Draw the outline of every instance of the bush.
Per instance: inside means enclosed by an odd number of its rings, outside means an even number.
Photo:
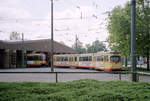
[[[63,83],[34,83],[30,82],[16,83],[5,83],[1,82],[0,85],[0,101],[149,101],[150,97],[150,91],[149,93],[150,88],[150,84],[148,83],[137,83],[133,82],[117,81],[101,82],[94,80],[80,80],[76,81]]]

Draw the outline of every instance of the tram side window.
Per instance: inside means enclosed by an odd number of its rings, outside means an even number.
[[[89,56],[85,57],[81,57],[80,56],[79,61],[92,61],[92,56],[87,57]]]
[[[61,61],[61,57],[58,57],[58,61]]]
[[[61,61],[64,61],[64,57],[61,57]]]
[[[80,56],[79,61],[83,61],[83,57],[81,57]]]
[[[77,57],[75,57],[74,60],[77,61]]]
[[[84,61],[88,61],[88,57],[84,57]]]
[[[97,56],[97,61],[103,61],[103,56]]]
[[[72,61],[72,59],[73,58],[69,57],[69,61]]]
[[[67,62],[69,60],[67,56],[66,59]]]
[[[81,57],[80,56],[79,61],[88,61],[88,57]]]
[[[69,57],[69,61],[73,61],[73,57]]]
[[[27,60],[28,60],[31,61],[29,60],[34,60],[34,57],[28,56],[27,55]]]
[[[60,61],[60,57],[56,57],[56,61]]]
[[[105,61],[109,61],[108,56],[103,57],[105,58]]]
[[[71,57],[71,61],[74,61],[73,58],[74,57]]]
[[[64,57],[64,61],[68,61],[68,57]]]
[[[89,58],[89,61],[92,61],[92,56],[87,57]]]
[[[37,60],[41,60],[41,57],[39,56],[34,56],[34,59]]]

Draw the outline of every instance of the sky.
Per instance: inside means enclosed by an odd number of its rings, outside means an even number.
[[[107,11],[111,11],[114,7],[119,5],[123,6],[128,0],[54,0],[54,40],[59,42],[63,42],[65,44],[69,46],[72,46],[75,42],[76,34],[79,40],[79,41],[83,43],[83,45],[90,44],[94,41],[97,40],[102,41],[106,41],[107,38],[109,34],[107,28],[108,18],[106,13]],[[14,31],[19,32],[20,34],[24,33],[24,38],[27,40],[31,40],[46,39],[51,38],[51,0],[0,0],[0,40],[9,40],[10,33]]]

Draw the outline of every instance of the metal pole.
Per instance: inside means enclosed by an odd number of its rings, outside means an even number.
[[[22,68],[24,68],[24,34],[22,32]]]
[[[147,28],[147,36],[148,34],[147,38],[150,39],[150,31],[149,28],[150,30],[150,25],[149,20],[150,22],[149,18],[150,14],[148,10],[148,9],[150,6],[150,1],[147,1],[147,3],[146,7],[147,5],[146,10],[146,14]],[[150,49],[149,46],[148,46],[146,50],[147,50],[147,70],[150,70],[149,57],[150,54],[149,53]],[[147,44],[149,44],[150,42],[150,41],[149,39]],[[145,9],[145,8],[144,7],[144,9]]]
[[[50,54],[51,60],[50,58],[51,62],[51,72],[54,72],[53,61],[53,54],[54,50],[53,47],[54,49],[53,42],[53,0],[51,0],[51,48],[50,46],[51,49]]]
[[[121,82],[121,74],[119,74],[119,79]]]
[[[56,71],[56,83],[58,83],[58,73]]]
[[[134,0],[132,0],[131,15],[131,59],[132,65],[131,63],[132,69],[131,67],[132,77],[132,81],[136,82],[136,55],[135,57],[136,51],[136,1]]]
[[[75,44],[76,54],[77,52],[77,39],[78,41],[77,36],[76,34],[76,40]]]

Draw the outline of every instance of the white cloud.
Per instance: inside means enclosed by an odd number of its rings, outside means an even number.
[[[0,36],[4,36],[5,37],[1,37],[1,40],[7,39],[8,41],[9,37],[9,36],[12,31],[16,31],[20,33],[25,33],[26,35],[24,36],[26,36],[30,39],[32,38],[32,34],[30,33],[33,33],[37,31],[38,25],[36,24],[31,23],[33,18],[31,13],[22,7],[19,7],[22,5],[20,5],[22,0],[2,0],[0,4],[0,19],[1,17],[0,22],[1,22],[0,25],[0,29],[2,32],[1,31]]]
[[[101,40],[105,40],[108,35],[108,33],[104,24],[105,21],[103,19],[107,16],[100,17],[103,18],[102,20],[98,18],[93,17],[93,14],[96,14],[96,12],[92,7],[88,6],[83,6],[79,9],[77,8],[73,10],[71,9],[64,10],[63,12],[54,12],[54,29],[56,29],[58,30],[54,32],[55,34],[55,35],[54,39],[59,40],[66,42],[70,44],[73,44],[75,39],[75,35],[77,34],[81,42],[85,43],[83,44],[88,44],[97,39]],[[51,14],[49,14],[47,18],[50,18],[51,16]],[[64,19],[58,20],[60,18],[67,18],[69,19]],[[82,20],[81,17],[81,11],[82,13]],[[100,25],[100,23],[103,23],[103,25]],[[71,18],[73,19],[70,19]]]
[[[112,9],[115,5],[122,4],[129,0],[96,0],[91,1],[83,0],[75,2],[74,3],[75,0],[71,1],[69,0],[65,2],[64,2],[60,0],[59,3],[55,2],[54,7],[54,39],[58,41],[58,42],[62,41],[66,43],[65,44],[70,46],[74,43],[76,33],[78,36],[80,41],[86,44],[92,43],[94,40],[98,39],[102,41],[107,39],[108,33],[108,32],[105,25],[107,21],[104,19],[108,16],[101,14],[107,11]],[[35,0],[33,0],[27,1],[25,5],[23,5],[23,1],[25,0],[1,0],[0,7],[0,17],[10,19],[8,20],[3,20],[3,22],[0,18],[0,28],[3,32],[0,33],[0,36],[4,36],[0,38],[2,39],[8,39],[9,37],[9,33],[13,31],[17,31],[21,33],[25,33],[25,38],[28,39],[49,38],[50,38],[51,28],[50,29],[51,23],[51,17],[50,10],[45,10],[44,6],[40,7],[40,6],[40,2],[44,2],[43,0],[38,0],[38,6],[35,6],[31,11],[31,7],[35,5],[31,2],[35,3]],[[43,10],[46,14],[47,12],[47,16],[41,20],[37,19],[38,17],[36,19],[33,17],[37,17],[35,15],[39,16],[39,18],[43,16],[41,12],[37,12]],[[29,1],[30,3],[30,9],[26,7],[26,6]],[[37,9],[41,9],[36,11],[36,15],[35,13],[36,7],[38,7]],[[98,5],[97,7],[94,5],[96,4]],[[41,3],[42,4],[47,4],[45,3]],[[17,19],[18,20],[13,20],[13,19]],[[47,1],[49,0],[45,1],[45,2],[49,2]],[[95,4],[93,2],[95,1]],[[46,5],[49,6],[51,5]],[[82,20],[81,18],[82,15]]]
[[[6,19],[10,20],[9,19],[11,20],[16,19],[28,18],[31,18],[31,16],[27,11],[15,8],[5,7],[1,7],[0,12],[0,14],[2,18],[8,20]]]
[[[21,4],[20,6],[22,0],[1,0],[0,7],[0,16],[3,18],[7,18],[11,19],[16,18],[29,18],[32,16],[28,13],[30,12],[28,12],[23,8],[21,8]]]

